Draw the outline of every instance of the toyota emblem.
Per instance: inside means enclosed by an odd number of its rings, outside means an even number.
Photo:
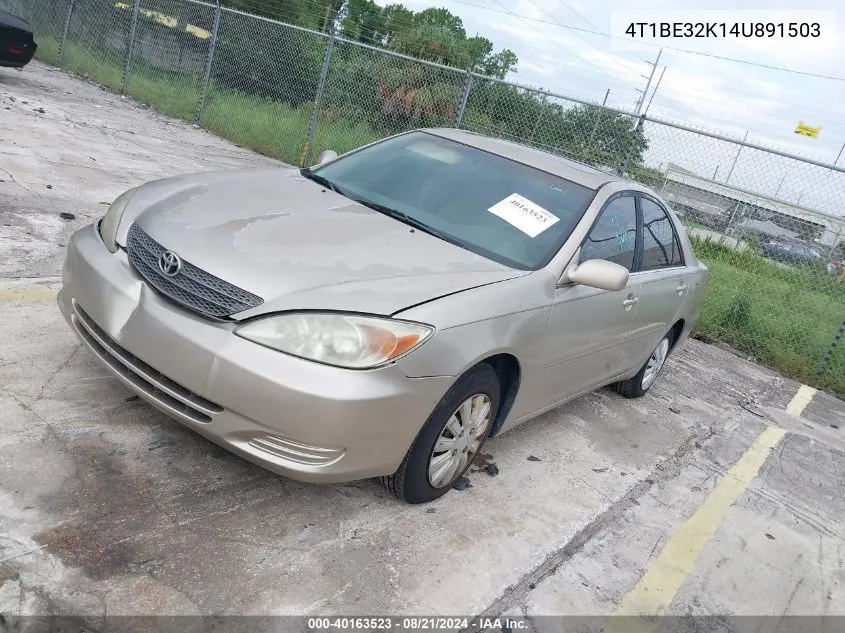
[[[158,260],[158,267],[163,274],[168,277],[174,277],[179,273],[182,267],[182,262],[178,255],[170,251],[165,251],[160,256]]]

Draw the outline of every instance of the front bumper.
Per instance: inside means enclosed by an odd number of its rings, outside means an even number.
[[[86,346],[127,387],[156,408],[218,444],[267,469],[296,480],[312,482],[338,482],[390,474],[397,469],[418,432],[454,379],[448,377],[408,378],[396,365],[365,371],[339,369],[299,359],[263,347],[232,334],[234,323],[210,321],[180,308],[154,291],[130,268],[125,252],[109,253],[93,224],[76,232],[69,242],[58,303],[63,315]]]

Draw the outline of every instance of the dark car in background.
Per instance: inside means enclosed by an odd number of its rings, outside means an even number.
[[[775,260],[794,265],[807,265],[823,261],[822,255],[815,249],[807,245],[798,243],[783,241],[774,241],[764,242],[760,244],[760,249],[764,257]]]
[[[33,58],[37,49],[31,26],[24,20],[11,14],[0,11],[0,67],[24,68]]]

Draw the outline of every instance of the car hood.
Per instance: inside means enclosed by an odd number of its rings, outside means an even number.
[[[325,309],[388,314],[453,293],[527,274],[490,260],[425,233],[317,185],[292,168],[210,172],[148,183],[134,194],[121,224],[117,242],[124,246],[129,226],[134,220],[150,237],[192,264],[264,299],[262,306],[236,316],[240,319],[267,312],[297,309]]]

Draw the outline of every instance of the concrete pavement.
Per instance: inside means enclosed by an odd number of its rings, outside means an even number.
[[[118,615],[279,615],[283,614],[605,616],[621,612],[709,615],[845,615],[843,470],[845,405],[717,348],[690,341],[647,396],[631,402],[606,389],[582,398],[485,445],[500,474],[470,473],[471,487],[425,506],[404,506],[371,481],[329,486],[305,485],[278,478],[220,449],[132,397],[80,347],[54,305],[63,245],[73,228],[92,222],[121,190],[148,179],[195,170],[266,164],[270,161],[37,63],[23,73],[0,71],[0,109],[0,358],[0,613],[5,617],[52,614],[83,616],[92,626]],[[550,630],[562,621],[535,619],[534,630]]]

